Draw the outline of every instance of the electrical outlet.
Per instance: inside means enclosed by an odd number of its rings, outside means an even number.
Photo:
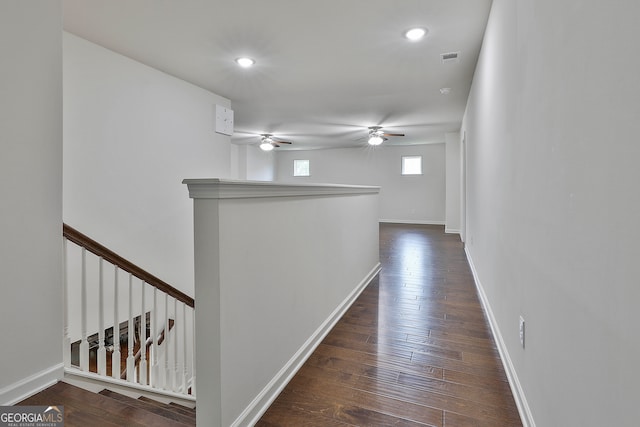
[[[521,346],[524,348],[525,346],[525,321],[524,319],[521,315],[519,318],[519,333]]]

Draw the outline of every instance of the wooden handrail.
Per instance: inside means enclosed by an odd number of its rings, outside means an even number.
[[[139,267],[87,236],[66,224],[63,224],[63,236],[69,240],[111,263],[141,280],[193,308],[195,306],[195,302],[193,298],[182,292],[143,269]]]

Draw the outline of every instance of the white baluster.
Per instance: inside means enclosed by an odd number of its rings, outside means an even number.
[[[127,381],[132,382],[134,381],[135,373],[134,339],[135,333],[135,329],[133,315],[133,298],[132,275],[133,274],[129,273],[129,292],[128,299],[129,297],[128,306],[129,310],[128,315],[128,355],[126,363],[126,377]]]
[[[118,267],[114,266],[115,275],[114,290],[114,315],[113,338],[113,343],[114,349],[112,355],[112,377],[115,379],[120,379],[120,338],[119,315],[118,305],[119,301],[118,294]]]
[[[187,374],[188,376],[187,367],[187,330],[187,305],[184,303],[182,303],[183,312],[182,321],[183,328],[182,332],[183,338],[183,344],[182,367],[182,374],[180,379],[181,385],[181,391],[183,394],[187,394],[187,385],[188,381]]]
[[[175,298],[173,299],[174,303],[174,333],[172,342],[173,344],[173,370],[171,374],[172,382],[172,390],[177,393],[179,386],[178,352],[179,333],[178,322],[177,299]]]
[[[170,352],[169,354],[170,342],[170,322],[169,315],[168,294],[165,293],[165,320],[164,343],[163,341],[164,349],[164,356],[163,388],[167,390],[172,389],[170,382],[169,360]]]
[[[195,337],[196,319],[195,307],[191,310],[192,316],[192,335],[191,333],[192,343],[191,353],[192,359],[191,379],[190,381],[191,391],[191,395],[195,397],[196,395],[196,345],[197,345]]]
[[[105,376],[106,374],[106,352],[105,345],[104,310],[104,289],[103,266],[103,258],[99,257],[99,284],[98,307],[99,312],[98,315],[98,336],[99,346],[97,352],[97,374]]]
[[[153,305],[151,321],[151,333],[152,341],[150,349],[151,353],[150,385],[156,388],[160,388],[160,385],[158,383],[158,354],[157,343],[159,331],[157,326],[158,324],[158,319],[157,314],[158,310],[157,297],[157,288],[153,287]]]
[[[63,279],[64,283],[63,290],[64,322],[63,329],[63,358],[64,366],[68,369],[71,365],[71,342],[69,334],[69,304],[68,300],[69,296],[68,271],[67,259],[68,255],[68,241],[65,236],[63,239]]]
[[[142,281],[141,303],[140,328],[140,354],[141,354],[139,366],[139,372],[140,384],[147,385],[147,371],[146,348],[146,342],[147,338],[146,329],[146,318],[145,295],[145,282]]]
[[[86,249],[82,247],[82,267],[81,294],[81,341],[79,351],[80,369],[83,371],[89,371],[89,345],[87,335],[87,306],[86,261]]]

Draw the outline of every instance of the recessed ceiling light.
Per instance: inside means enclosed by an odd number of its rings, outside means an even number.
[[[440,93],[444,95],[449,94],[451,92],[451,88],[445,87],[444,87],[440,89]]]
[[[238,57],[240,58],[236,58],[235,62],[239,65],[244,68],[247,68],[252,66],[255,64],[255,60],[252,59],[247,57]]]
[[[427,31],[426,29],[422,28],[414,28],[409,30],[405,33],[405,37],[411,41],[416,41],[421,39],[426,35]]]

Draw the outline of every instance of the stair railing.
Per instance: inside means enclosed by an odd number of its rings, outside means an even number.
[[[194,330],[195,308],[194,299],[71,227],[63,224],[65,294],[64,299],[64,362],[67,370],[89,376],[97,376],[114,381],[187,395],[195,396]]]

